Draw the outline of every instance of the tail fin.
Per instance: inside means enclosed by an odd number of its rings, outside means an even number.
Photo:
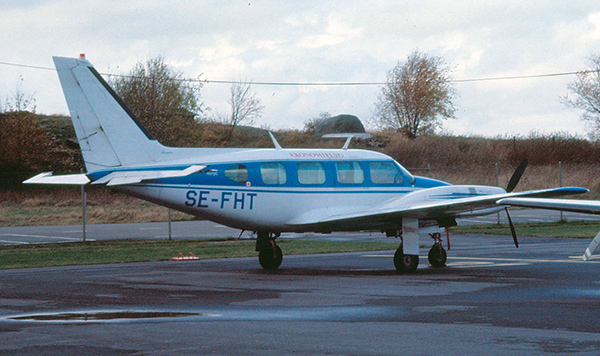
[[[88,61],[83,56],[79,58],[71,58],[53,57],[67,103],[86,167],[88,172],[109,169],[119,167],[153,162],[162,145],[160,145]]]

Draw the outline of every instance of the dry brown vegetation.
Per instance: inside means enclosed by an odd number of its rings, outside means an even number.
[[[82,209],[81,192],[79,188],[62,188],[56,187],[43,189],[12,191],[0,190],[0,226],[55,225],[80,224],[82,219]],[[91,224],[106,223],[123,223],[167,221],[168,212],[166,208],[131,197],[105,189],[99,189],[93,188],[86,192],[87,196],[86,222]],[[190,220],[194,218],[189,215],[172,210],[171,217],[173,221]]]
[[[430,136],[409,140],[390,133],[382,133],[382,140],[385,144],[384,151],[406,167],[425,167],[430,164],[432,178],[440,179],[455,184],[475,184],[496,185],[496,164],[498,164],[498,181],[500,186],[505,186],[519,163],[527,157],[529,165],[516,190],[540,189],[560,186],[560,165],[562,169],[562,186],[581,186],[590,189],[591,193],[580,197],[590,199],[600,199],[600,143],[577,138],[560,136],[517,138],[498,138]]]
[[[600,143],[564,135],[498,138],[438,136],[434,135],[408,139],[396,132],[377,132],[375,139],[363,141],[353,141],[351,147],[375,150],[388,154],[409,169],[431,166],[431,177],[455,184],[473,184],[496,185],[496,162],[499,170],[499,185],[504,187],[521,159],[529,158],[530,164],[516,190],[523,190],[555,187],[559,185],[559,162],[562,162],[562,186],[581,186],[590,189],[591,193],[579,197],[600,200]],[[10,171],[5,167],[0,167],[0,225],[76,224],[81,222],[81,198],[79,188],[66,187],[24,187],[20,182],[40,171],[52,170],[55,166],[77,173],[81,166],[80,151],[68,139],[74,132],[69,131],[70,119],[58,117],[41,117],[40,122],[50,140],[59,146],[60,154],[53,154],[51,166],[36,165],[17,171]],[[160,221],[167,220],[167,209],[98,187],[88,188],[88,223]],[[221,124],[210,122],[197,124],[187,138],[195,140],[193,146],[220,147],[274,147],[265,130],[238,128],[230,141],[223,140],[225,129]],[[274,133],[280,144],[287,148],[301,147],[336,148],[343,146],[343,139],[323,139],[305,131],[287,130]],[[173,220],[192,219],[189,215],[173,212]],[[412,171],[417,175],[427,176],[428,172]],[[65,163],[59,162],[61,157],[65,157]]]

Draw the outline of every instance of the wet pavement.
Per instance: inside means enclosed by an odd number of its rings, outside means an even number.
[[[245,354],[417,355],[514,354],[543,355],[600,355],[600,258],[583,263],[580,258],[589,240],[520,238],[521,246],[516,250],[510,237],[498,236],[456,235],[446,268],[427,267],[426,249],[421,250],[421,264],[415,274],[399,275],[394,271],[391,259],[394,251],[294,256],[285,256],[281,270],[269,273],[260,269],[256,258],[45,268],[0,271],[0,354],[31,355],[97,354],[102,355]]]

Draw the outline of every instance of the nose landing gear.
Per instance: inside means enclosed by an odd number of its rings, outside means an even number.
[[[256,249],[259,253],[259,262],[263,269],[268,270],[275,270],[281,265],[283,257],[281,248],[275,243],[275,239],[278,235],[274,235],[270,233],[266,232],[258,231],[257,238]]]
[[[446,265],[447,258],[447,254],[445,250],[442,245],[441,233],[434,233],[429,235],[435,240],[434,244],[431,248],[428,253],[428,260],[432,267],[442,267]]]

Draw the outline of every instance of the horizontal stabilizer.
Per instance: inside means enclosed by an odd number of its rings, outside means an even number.
[[[44,172],[24,181],[23,184],[47,184],[70,185],[84,185],[90,182],[90,179],[84,174],[79,174],[63,175],[53,176],[51,172]]]
[[[333,133],[329,134],[326,134],[321,137],[326,138],[347,138],[343,147],[344,150],[348,149],[350,143],[353,138],[362,139],[368,139],[373,137],[373,135],[366,133]]]
[[[208,166],[202,165],[193,165],[181,170],[146,170],[124,171],[115,171],[93,182],[92,184],[105,184],[108,186],[112,186],[134,184],[139,183],[145,180],[150,180],[167,178],[184,177],[194,173],[197,173]]]

